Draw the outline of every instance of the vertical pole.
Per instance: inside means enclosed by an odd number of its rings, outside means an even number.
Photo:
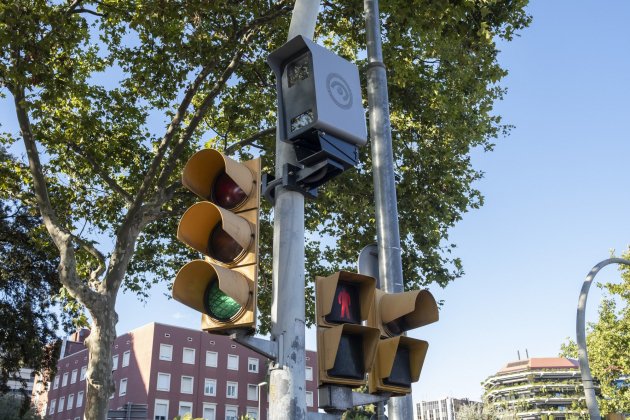
[[[389,293],[398,293],[404,291],[396,190],[394,175],[393,156],[386,69],[383,62],[380,29],[380,22],[378,0],[364,0],[367,40],[368,64],[367,79],[369,114],[369,123],[372,151],[373,173],[375,196],[377,241],[378,249],[379,273],[383,290]],[[388,405],[388,417],[393,420],[405,420],[413,418],[413,411],[411,395],[390,398]]]
[[[590,420],[600,420],[601,417],[595,392],[595,388],[589,364],[586,342],[585,321],[585,312],[588,294],[592,282],[597,273],[605,266],[613,263],[630,265],[630,261],[618,258],[611,258],[601,262],[594,266],[587,276],[583,284],[580,294],[578,302],[576,321],[576,340],[578,347],[578,358],[587,407],[589,411]]]
[[[269,395],[270,399],[269,420],[306,419],[305,368],[305,326],[304,263],[304,197],[299,193],[278,187],[275,192],[273,250],[273,297],[271,314],[272,330],[272,338],[278,342],[279,354],[277,365],[271,370]],[[319,0],[296,0],[290,25],[288,39],[301,35],[312,39],[319,8]],[[288,163],[295,164],[296,159],[292,147],[280,141],[277,134],[276,145],[276,177],[281,177],[284,164]],[[282,119],[280,106],[278,112],[278,124]]]

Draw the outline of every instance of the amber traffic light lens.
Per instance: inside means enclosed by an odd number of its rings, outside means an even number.
[[[236,262],[243,252],[245,250],[219,225],[217,225],[209,236],[208,245],[208,254],[210,257],[226,264]]]
[[[227,322],[234,318],[242,308],[235,300],[228,296],[219,289],[217,278],[210,282],[206,288],[204,295],[204,303],[206,314],[212,318],[221,322]]]
[[[217,178],[212,189],[211,200],[220,206],[226,209],[233,209],[239,206],[247,199],[247,195],[245,193],[226,173],[221,173]]]

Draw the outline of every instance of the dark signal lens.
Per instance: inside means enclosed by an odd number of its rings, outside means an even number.
[[[227,174],[223,173],[217,177],[213,187],[210,199],[221,207],[228,209],[234,209],[244,202],[247,198],[247,195]]]
[[[383,380],[384,383],[390,385],[406,387],[410,387],[412,382],[411,376],[410,355],[409,349],[405,347],[398,347],[393,364],[390,376]]]
[[[241,309],[241,306],[234,300],[221,291],[218,286],[218,281],[216,278],[210,282],[206,288],[204,296],[204,303],[207,315],[208,315],[212,318],[221,322],[228,322],[236,316]]]
[[[340,340],[333,368],[326,372],[332,377],[338,377],[354,379],[362,379],[365,374],[365,370],[363,354],[363,337],[359,335],[342,334]]]
[[[217,225],[209,236],[208,245],[208,255],[212,258],[224,263],[228,264],[236,261],[239,256],[243,253],[244,249],[226,232],[223,229],[220,225]]]

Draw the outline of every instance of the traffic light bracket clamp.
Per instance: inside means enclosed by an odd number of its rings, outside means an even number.
[[[350,387],[330,385],[319,386],[318,393],[318,397],[319,407],[328,413],[341,413],[354,407],[383,402],[387,401],[392,395],[386,393],[378,395],[374,395],[352,391]]]
[[[274,361],[274,362],[278,360],[279,349],[278,342],[254,337],[243,331],[236,331],[229,336],[230,339],[257,353]]]
[[[275,191],[276,187],[281,186],[288,190],[299,192],[307,198],[317,198],[317,188],[312,188],[304,184],[304,180],[311,176],[318,171],[325,162],[310,167],[302,168],[286,163],[283,168],[282,178],[276,178],[270,174],[263,174],[261,183],[263,196],[273,205],[275,205],[275,199],[276,195]]]

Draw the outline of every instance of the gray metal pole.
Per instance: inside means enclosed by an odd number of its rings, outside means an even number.
[[[364,5],[366,24],[368,61],[367,82],[369,113],[369,123],[372,152],[373,173],[375,196],[377,242],[378,248],[379,274],[383,290],[389,293],[396,293],[404,291],[396,190],[394,174],[392,142],[386,70],[383,60],[382,54],[378,0],[364,0]],[[391,398],[388,404],[388,417],[393,420],[407,420],[413,417],[413,407],[411,394],[406,396]]]
[[[271,314],[272,330],[272,338],[278,342],[279,355],[276,366],[270,372],[269,396],[270,400],[269,420],[306,419],[305,370],[305,310],[304,279],[304,198],[301,194],[278,187],[275,192],[273,251],[273,297]],[[319,8],[319,0],[296,0],[290,25],[288,39],[301,35],[312,39]],[[277,134],[276,145],[276,177],[281,177],[283,165],[287,163],[295,164],[296,160],[292,147],[280,141]],[[282,120],[278,114],[278,121]]]
[[[613,263],[620,264],[630,265],[630,261],[618,258],[610,258],[595,265],[587,276],[584,282],[579,296],[576,321],[576,339],[578,347],[578,358],[584,390],[586,403],[589,411],[590,420],[600,420],[601,417],[595,393],[595,389],[589,363],[586,342],[585,317],[585,312],[588,294],[592,282],[597,273],[605,266]]]

